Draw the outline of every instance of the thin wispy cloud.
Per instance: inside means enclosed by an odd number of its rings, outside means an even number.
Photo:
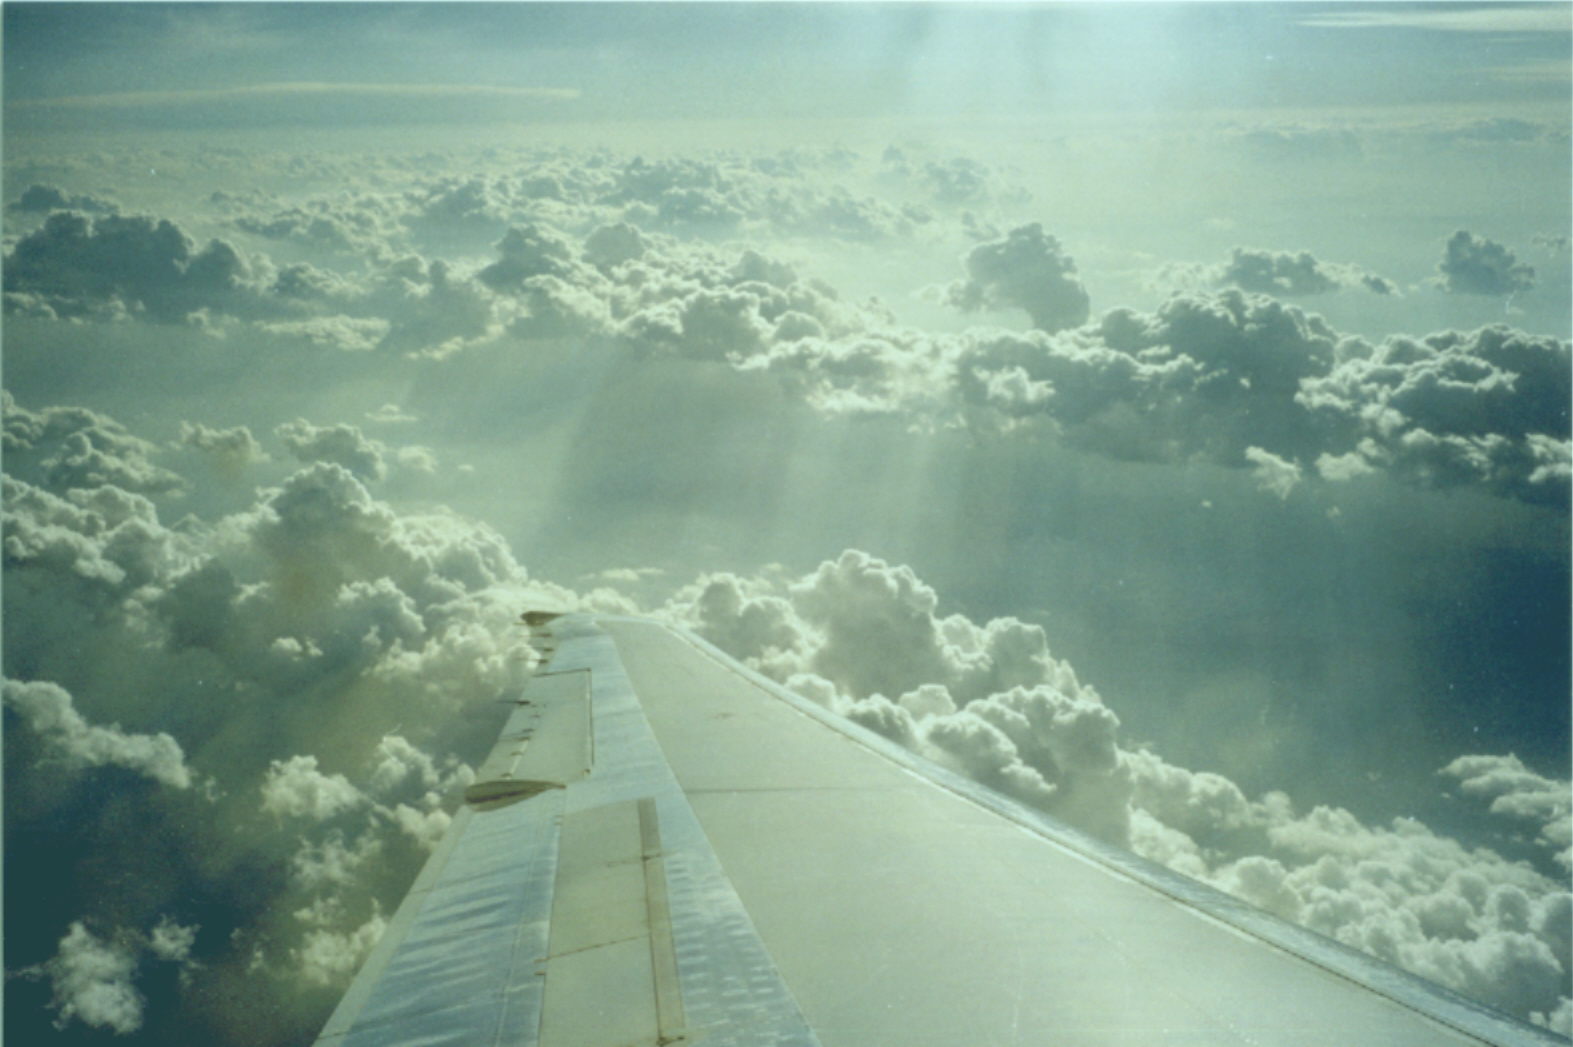
[[[1564,4],[1514,5],[1493,3],[1475,6],[1461,4],[1425,5],[1393,5],[1380,9],[1321,14],[1299,20],[1299,25],[1328,28],[1405,28],[1474,33],[1568,33],[1570,26],[1570,8]]]
[[[411,100],[437,100],[570,101],[581,97],[580,89],[559,87],[517,87],[457,84],[344,83],[322,82],[282,82],[222,88],[172,91],[139,91],[23,100],[10,103],[12,110],[92,109],[97,108],[115,109],[191,105],[230,101],[265,102],[314,98],[343,98],[392,101]]]

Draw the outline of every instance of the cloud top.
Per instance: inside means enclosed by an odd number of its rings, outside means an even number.
[[[1035,327],[1051,332],[1081,325],[1089,316],[1089,298],[1077,274],[1075,263],[1062,249],[1058,239],[1045,233],[1039,222],[1013,228],[1004,238],[979,244],[964,258],[968,279],[951,284],[946,290],[946,301],[965,312],[986,309],[1020,308],[1026,311]]]

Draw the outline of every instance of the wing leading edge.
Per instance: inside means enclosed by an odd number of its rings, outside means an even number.
[[[321,1047],[465,1044],[596,1047],[687,1042],[845,1047],[970,1043],[1368,1045],[1549,1044],[1567,1043],[1097,841],[933,765],[759,678],[696,638],[651,621],[569,616],[531,627],[550,631],[551,662],[531,681],[452,825],[317,1043]]]

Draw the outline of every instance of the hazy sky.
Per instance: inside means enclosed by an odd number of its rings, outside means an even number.
[[[20,4],[4,5],[6,1031],[21,1042],[294,1043],[313,1036],[445,822],[529,662],[513,619],[535,604],[665,614],[829,706],[1106,838],[1517,1015],[1569,1032],[1569,664],[1570,8],[1564,4],[635,4]]]

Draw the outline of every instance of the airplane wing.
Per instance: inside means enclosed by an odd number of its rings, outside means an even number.
[[[687,632],[640,619],[538,616],[532,625],[550,659],[530,682],[451,826],[316,1043],[318,1047],[620,1047],[673,1044],[849,1047],[1007,1044],[1130,1045],[1546,1045],[1566,1042],[1083,834],[943,769],[762,679]]]

